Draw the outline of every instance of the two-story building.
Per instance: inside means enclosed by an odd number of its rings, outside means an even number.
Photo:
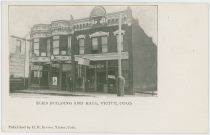
[[[118,75],[118,44],[121,45],[122,74],[125,79],[125,93],[129,94],[133,94],[137,91],[144,89],[150,89],[157,90],[157,51],[156,46],[148,36],[144,32],[139,25],[137,20],[132,17],[132,12],[129,6],[126,10],[112,13],[106,13],[105,7],[97,6],[90,12],[90,14],[87,18],[77,19],[63,20],[52,21],[51,24],[36,24],[32,27],[31,32],[30,75],[30,86],[34,88],[41,88],[76,91],[93,92],[105,92],[116,93],[116,79]],[[121,18],[122,29],[119,34],[119,18]],[[121,34],[121,42],[120,44],[119,35]]]

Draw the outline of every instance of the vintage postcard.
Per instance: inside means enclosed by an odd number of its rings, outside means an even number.
[[[208,4],[200,4],[126,3],[82,3],[60,2],[3,2],[2,7],[2,111],[2,132],[66,132],[89,133],[208,133]]]

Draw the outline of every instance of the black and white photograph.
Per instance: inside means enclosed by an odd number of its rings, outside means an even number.
[[[121,6],[115,5],[68,5],[47,6],[41,5],[37,6],[29,5],[9,6],[9,69],[10,77],[9,81],[10,87],[10,96],[17,96],[78,96],[105,97],[109,96],[113,97],[122,96],[136,96],[143,97],[158,96],[157,83],[157,68],[158,64],[157,60],[158,14],[158,5],[125,5]]]
[[[124,2],[119,1],[107,2],[103,1],[97,2],[83,1],[79,2],[63,1],[24,1],[2,1],[1,26],[2,53],[1,66],[1,109],[1,131],[7,133],[42,133],[46,134],[57,133],[96,134],[94,133],[113,134],[175,134],[179,133],[186,134],[203,134],[209,132],[209,11],[209,5],[204,3],[172,3],[150,2]]]

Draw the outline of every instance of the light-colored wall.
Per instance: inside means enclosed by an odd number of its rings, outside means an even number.
[[[9,39],[9,43],[10,59],[9,57],[10,61],[10,66],[9,64],[10,71],[10,75],[13,75],[15,77],[24,77],[25,75],[26,79],[28,77],[29,69],[29,44],[30,46],[29,42],[19,38],[10,36]],[[21,41],[21,52],[19,53],[16,52],[17,47],[16,44],[17,39]],[[25,64],[25,69],[24,67]]]

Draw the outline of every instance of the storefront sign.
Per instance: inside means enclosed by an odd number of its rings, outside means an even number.
[[[50,58],[48,57],[32,57],[31,61],[34,62],[49,62],[50,60]]]
[[[88,67],[93,68],[99,68],[97,69],[105,68],[105,65],[101,64],[96,64],[98,65],[91,65]]]
[[[37,24],[36,26],[35,24],[31,30],[31,37],[34,38],[47,37],[51,36],[50,29],[50,25],[48,24]]]
[[[57,61],[66,61],[71,60],[71,56],[54,56],[50,58],[52,59],[50,60]]]
[[[32,65],[31,68],[31,70],[42,70],[43,68],[43,66],[36,65]]]
[[[113,75],[108,75],[108,78],[113,79],[115,79],[115,76]]]
[[[52,22],[52,28],[51,26],[52,35],[68,34],[73,32],[73,31],[69,25],[69,21],[61,20],[60,21],[56,21]]]
[[[53,83],[52,81],[53,85],[57,86],[57,77],[53,77]]]
[[[87,59],[82,58],[78,58],[78,64],[83,65],[89,66],[90,65],[90,61]]]

